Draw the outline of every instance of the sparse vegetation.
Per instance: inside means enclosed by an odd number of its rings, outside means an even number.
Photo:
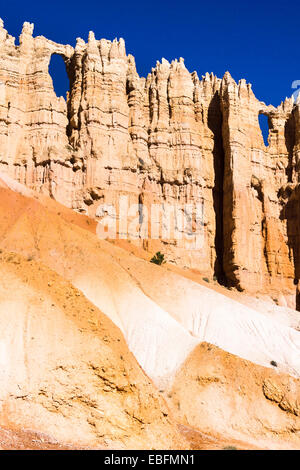
[[[151,258],[150,262],[155,264],[160,265],[164,264],[166,261],[164,259],[164,254],[163,254],[159,251]]]
[[[272,360],[270,363],[272,366],[277,367],[278,365],[276,361]]]
[[[236,450],[238,449],[234,446],[227,446],[222,449],[224,450]]]
[[[206,277],[201,278],[204,279],[202,280],[208,283],[210,283],[210,280]]]

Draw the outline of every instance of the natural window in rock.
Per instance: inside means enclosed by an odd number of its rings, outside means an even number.
[[[51,76],[53,83],[54,91],[58,97],[63,96],[66,100],[67,91],[69,91],[69,79],[66,71],[66,67],[63,58],[57,54],[53,54],[50,61],[49,68],[49,73]]]
[[[264,141],[265,146],[269,146],[268,145],[269,127],[268,116],[261,114],[259,116],[259,123],[262,134]]]

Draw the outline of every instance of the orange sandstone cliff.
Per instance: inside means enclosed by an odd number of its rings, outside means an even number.
[[[300,368],[300,299],[298,284],[300,277],[300,196],[298,155],[300,150],[300,104],[290,97],[277,107],[260,102],[244,79],[236,83],[227,71],[222,80],[209,73],[201,78],[186,69],[183,59],[158,62],[146,78],[138,76],[133,56],[126,53],[124,40],[97,40],[91,31],[86,42],[78,37],[75,47],[58,44],[41,36],[33,37],[33,24],[25,23],[17,46],[0,19],[0,429],[0,448],[222,448],[229,444],[241,448],[300,448],[299,378]],[[201,207],[201,245],[190,247],[184,240],[167,235],[154,239],[146,214],[156,205],[179,209],[178,219],[188,205]],[[71,85],[66,98],[56,96],[48,67],[53,53],[62,56]],[[126,241],[120,214],[122,197],[138,207],[139,236]],[[117,236],[110,243],[96,235],[103,205],[116,207]],[[258,117],[263,114],[269,117],[268,146],[264,144]],[[158,267],[148,261],[160,249],[169,263]],[[197,214],[190,212],[191,228],[197,226]]]
[[[93,32],[89,32],[88,43],[78,37],[75,48],[55,43],[41,36],[33,38],[33,25],[25,22],[18,46],[14,44],[15,39],[8,34],[1,20],[0,31],[0,170],[32,189],[46,194],[73,209],[95,217],[99,204],[108,203],[118,206],[119,196],[126,195],[131,203],[142,203],[146,207],[153,203],[197,203],[203,206],[203,232],[204,242],[199,250],[187,250],[180,240],[135,241],[150,251],[162,247],[168,260],[181,266],[192,267],[210,278],[214,276],[223,283],[249,292],[268,291],[277,299],[280,290],[282,302],[294,307],[297,302],[297,287],[299,275],[299,216],[298,162],[300,129],[298,104],[288,98],[278,107],[268,106],[256,99],[250,85],[243,80],[236,84],[227,71],[223,79],[207,74],[199,80],[196,72],[189,73],[182,59],[158,62],[146,78],[138,77],[133,56],[126,54],[124,40],[96,40]],[[63,56],[70,82],[70,89],[66,99],[56,96],[48,69],[52,54]],[[269,144],[265,147],[258,119],[260,113],[269,117]]]

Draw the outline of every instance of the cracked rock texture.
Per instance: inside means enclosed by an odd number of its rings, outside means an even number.
[[[14,253],[7,253],[0,251],[0,320],[1,324],[0,343],[0,378],[1,382],[0,399],[0,426],[11,430],[36,432],[50,436],[53,443],[80,448],[111,448],[118,449],[131,448],[144,449],[189,447],[172,423],[170,413],[163,399],[139,366],[128,349],[120,330],[79,291],[61,277],[43,265],[36,262],[30,257],[25,258]],[[0,428],[0,447],[3,436]]]
[[[299,104],[288,98],[279,107],[267,106],[256,98],[249,84],[242,80],[236,83],[227,71],[222,80],[210,73],[199,79],[196,72],[189,73],[181,58],[170,63],[164,59],[157,63],[146,78],[138,76],[133,56],[126,54],[124,40],[96,40],[94,33],[89,32],[88,43],[78,37],[75,47],[58,44],[43,37],[33,37],[33,24],[24,23],[18,46],[0,22],[0,171],[32,189],[48,195],[69,207],[93,217],[102,203],[118,205],[120,196],[127,196],[130,203],[142,204],[150,210],[151,204],[199,204],[203,209],[203,245],[197,249],[190,249],[186,241],[167,238],[163,240],[134,240],[149,251],[162,250],[169,261],[198,270],[209,278],[215,277],[223,283],[251,293],[267,292],[282,305],[299,306],[298,283],[300,276],[299,176],[300,124]],[[70,82],[70,89],[66,99],[56,96],[48,69],[52,54],[63,56]],[[261,113],[269,117],[268,147],[264,144],[258,118]]]
[[[284,374],[280,374],[275,370],[268,369],[261,367],[230,354],[210,344],[200,343],[188,357],[178,373],[171,388],[166,392],[166,398],[181,421],[184,425],[198,429],[201,422],[201,432],[206,433],[208,429],[213,428],[215,433],[224,439],[227,435],[234,439],[240,439],[253,444],[259,434],[261,448],[278,449],[286,449],[299,448],[299,418],[300,414],[299,403],[299,380]]]

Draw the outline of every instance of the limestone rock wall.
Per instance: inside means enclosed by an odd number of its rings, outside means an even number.
[[[67,184],[63,193],[67,194],[69,181],[64,177],[70,164],[70,155],[66,130],[68,123],[66,102],[62,97],[58,98],[54,92],[51,78],[48,72],[49,63],[52,54],[60,54],[67,60],[73,53],[73,47],[60,45],[41,37],[32,38],[33,26],[28,23],[24,24],[19,46],[14,46],[15,39],[8,34],[1,21],[0,26],[0,168],[2,172],[7,172],[19,181],[38,190],[44,189],[51,195],[59,197],[59,192],[64,188],[56,189],[63,180]],[[71,199],[65,196],[66,203],[71,203]]]
[[[222,80],[209,73],[199,79],[196,72],[189,73],[182,59],[158,62],[146,78],[138,76],[133,56],[127,55],[124,40],[97,40],[91,31],[87,42],[78,38],[75,47],[57,44],[42,37],[33,37],[33,25],[25,22],[18,46],[0,22],[0,170],[33,189],[49,195],[69,207],[96,217],[98,209],[103,203],[119,206],[120,196],[127,196],[129,203],[142,204],[149,212],[153,204],[168,204],[173,208],[187,203],[203,207],[202,226],[203,242],[196,250],[183,241],[166,236],[163,240],[138,238],[135,242],[152,251],[162,250],[171,262],[197,269],[210,278],[215,276],[221,281],[249,292],[268,291],[281,302],[295,303],[295,290],[300,277],[299,208],[300,113],[298,104],[289,98],[277,108],[268,106],[256,99],[249,84],[242,80],[237,84],[227,72]],[[70,89],[66,100],[56,96],[48,69],[52,54],[63,56],[70,82]],[[258,119],[260,113],[269,117],[269,145],[265,147]],[[146,231],[151,229],[143,212],[138,218],[141,225],[146,222]]]
[[[294,133],[293,100],[289,98],[277,108],[265,105],[256,99],[249,84],[242,80],[237,84],[227,72],[222,81],[221,94],[223,121],[223,143],[225,151],[224,189],[224,268],[227,279],[244,289],[255,292],[259,286],[271,289],[292,289],[294,274],[293,257],[290,251],[285,210],[286,201],[279,193],[284,193],[286,185],[292,185],[295,172],[293,161],[293,137]],[[267,115],[269,120],[269,129],[268,147],[265,146],[257,117],[261,114]]]

